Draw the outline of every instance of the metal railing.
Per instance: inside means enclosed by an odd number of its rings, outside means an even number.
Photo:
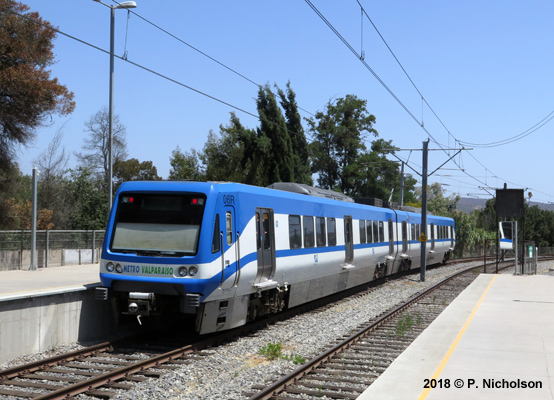
[[[83,264],[98,263],[105,231],[101,230],[90,231],[80,230],[49,230],[47,231],[37,231],[36,238],[36,249],[37,255],[36,266],[40,268],[46,268],[50,266],[59,266],[73,264]],[[30,268],[31,258],[32,234],[30,230],[0,231],[0,270],[17,270]]]

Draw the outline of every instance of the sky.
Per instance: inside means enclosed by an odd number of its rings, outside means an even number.
[[[376,117],[378,135],[402,150],[396,155],[408,163],[407,172],[422,180],[410,167],[421,174],[423,142],[429,140],[429,183],[440,182],[448,195],[458,194],[464,197],[490,198],[496,188],[523,188],[534,202],[554,202],[552,157],[554,122],[548,122],[554,109],[554,55],[551,44],[554,37],[554,3],[550,0],[411,0],[381,1],[353,0],[175,1],[136,0],[135,14],[116,9],[115,55],[129,60],[115,59],[114,88],[114,112],[127,129],[128,157],[153,162],[162,178],[169,177],[171,152],[179,146],[181,150],[202,150],[210,131],[219,132],[220,125],[227,125],[233,111],[247,128],[259,127],[255,101],[259,84],[283,87],[290,81],[303,117],[310,118],[330,101],[352,94],[367,101],[367,110]],[[86,120],[108,104],[110,9],[94,0],[24,0],[29,7],[60,30],[54,43],[56,63],[51,67],[52,75],[75,94],[76,109],[70,116],[49,118],[48,125],[37,129],[34,144],[18,149],[18,161],[23,174],[31,174],[34,162],[60,129],[63,133],[63,147],[71,155],[69,167],[77,166],[76,152],[82,151]],[[442,166],[461,146],[466,149]],[[116,5],[114,0],[105,0],[105,4]],[[506,141],[503,145],[486,145]]]

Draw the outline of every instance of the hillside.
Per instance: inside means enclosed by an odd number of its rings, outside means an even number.
[[[474,210],[480,209],[484,209],[486,206],[487,199],[467,198],[461,198],[457,205],[457,209],[466,213],[470,213]],[[537,206],[543,210],[554,211],[554,204],[534,202],[531,201],[530,204],[532,206]]]

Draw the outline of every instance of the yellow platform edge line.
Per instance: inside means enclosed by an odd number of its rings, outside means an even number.
[[[436,370],[431,379],[438,379],[443,370],[456,347],[464,334],[466,330],[480,306],[485,297],[498,275],[496,274],[489,284],[479,300],[477,304],[468,318],[449,349]],[[432,388],[429,387],[423,390],[423,391],[418,398],[418,400],[425,400],[430,392]]]

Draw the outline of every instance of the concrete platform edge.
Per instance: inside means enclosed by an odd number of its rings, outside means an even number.
[[[452,302],[450,306],[440,314],[438,318],[400,355],[370,387],[359,396],[357,400],[402,400],[416,398],[424,389],[424,380],[431,378],[478,302],[484,292],[495,276],[482,274]]]

